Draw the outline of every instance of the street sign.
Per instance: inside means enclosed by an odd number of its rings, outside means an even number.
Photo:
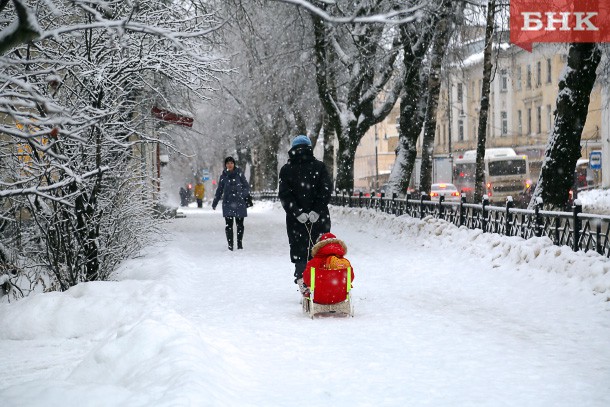
[[[590,153],[589,162],[589,167],[594,170],[598,170],[601,169],[602,165],[602,158],[601,151],[594,151]]]

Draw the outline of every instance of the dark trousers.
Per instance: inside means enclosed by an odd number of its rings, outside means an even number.
[[[320,218],[316,223],[312,224],[308,222],[305,224],[301,223],[294,217],[288,214],[286,218],[287,228],[290,250],[291,261],[295,264],[295,270],[294,272],[295,282],[302,277],[306,264],[311,257],[311,249],[316,242],[319,236],[330,231],[331,227],[330,215],[326,212],[321,214]]]
[[[202,208],[202,204],[203,200],[201,199],[197,199],[196,202],[197,200],[197,204],[198,208]]]
[[[234,219],[237,226],[237,240],[238,248],[242,248],[242,242],[244,231],[244,218],[225,217],[225,222],[226,224],[225,229],[228,245],[231,250],[233,249],[234,236],[233,227]]]

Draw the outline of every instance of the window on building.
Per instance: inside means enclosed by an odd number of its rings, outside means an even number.
[[[508,87],[508,74],[507,69],[502,69],[500,72],[500,77],[501,83],[500,81],[501,91],[507,91]]]
[[[458,141],[464,141],[464,123],[462,119],[458,120]]]
[[[520,65],[516,70],[516,90],[520,91],[522,88],[522,69]]]
[[[532,134],[532,110],[533,109],[529,108],[527,110],[527,133],[528,135]]]
[[[457,86],[457,101],[458,103],[462,103],[463,101],[463,87],[462,83],[458,83]]]
[[[532,85],[532,75],[531,66],[529,65],[527,65],[526,84],[526,88],[531,89]]]
[[[541,134],[542,132],[542,108],[541,106],[537,106],[537,112],[536,110],[537,118],[537,134]]]
[[[547,105],[546,109],[547,111],[547,129],[550,134],[553,124],[552,109],[551,105]]]
[[[536,76],[536,86],[541,86],[542,80],[542,74],[541,61],[538,61],[536,65],[536,71],[537,69]]]
[[[552,81],[552,63],[551,59],[547,59],[547,83],[551,83]]]
[[[522,119],[522,111],[520,110],[518,110],[517,115],[517,125],[518,135],[521,136],[522,134],[522,124],[523,126]]]
[[[501,134],[502,136],[506,136],[508,132],[508,120],[507,113],[506,111],[502,111],[501,114]]]

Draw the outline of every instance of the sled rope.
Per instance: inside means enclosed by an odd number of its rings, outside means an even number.
[[[308,233],[308,241],[307,258],[308,262],[310,259],[310,255],[314,244],[312,240],[312,235],[313,223],[307,222],[306,221],[305,226],[305,227]]]

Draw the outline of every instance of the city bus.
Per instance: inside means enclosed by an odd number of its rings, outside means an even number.
[[[494,204],[505,204],[507,196],[511,196],[516,203],[528,203],[533,191],[527,155],[519,155],[511,148],[491,148],[486,150],[484,161],[484,193],[489,197],[489,201]],[[453,170],[453,182],[468,202],[473,202],[475,186],[476,156],[476,150],[468,150],[459,158],[455,159]]]

